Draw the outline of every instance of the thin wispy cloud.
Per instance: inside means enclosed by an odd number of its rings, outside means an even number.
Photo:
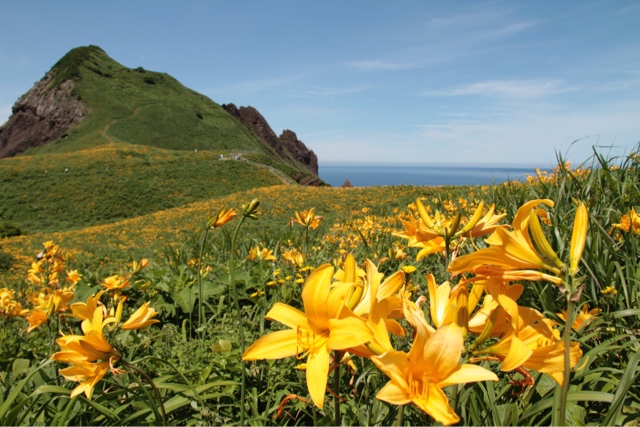
[[[538,98],[555,94],[577,90],[576,88],[569,86],[562,80],[489,80],[487,81],[477,82],[450,89],[439,90],[423,92],[422,95],[429,96],[461,96],[476,95],[493,96],[515,98]]]
[[[492,30],[488,31],[485,35],[487,37],[502,37],[511,36],[537,26],[535,22],[518,22],[516,23],[508,24],[496,30]]]
[[[424,66],[424,65],[418,62],[398,62],[376,59],[378,60],[369,60],[355,61],[347,62],[346,65],[351,68],[364,71],[391,70],[402,70],[420,68]]]
[[[371,85],[357,85],[359,86],[345,87],[309,87],[303,88],[297,92],[286,95],[286,96],[294,98],[304,98],[308,99],[321,98],[331,98],[363,92],[371,89]]]

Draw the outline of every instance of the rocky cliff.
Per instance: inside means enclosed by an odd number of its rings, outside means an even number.
[[[278,155],[284,160],[298,162],[315,175],[318,176],[318,160],[316,154],[306,146],[303,142],[298,139],[296,134],[290,130],[284,130],[282,134],[278,137],[261,114],[254,108],[250,106],[246,107],[236,107],[233,103],[221,105],[228,113],[239,121],[275,150]]]
[[[50,87],[54,77],[54,73],[49,73],[36,84],[14,104],[11,116],[7,123],[0,127],[0,158],[10,157],[25,151],[30,148],[44,145],[57,139],[64,134],[75,124],[80,122],[85,116],[88,110],[82,102],[73,94],[74,80],[67,80],[56,88]]]

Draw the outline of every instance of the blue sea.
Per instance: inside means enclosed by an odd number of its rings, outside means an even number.
[[[425,165],[421,166],[393,165],[373,165],[321,164],[319,168],[319,177],[324,181],[334,187],[341,187],[347,178],[354,187],[401,185],[432,186],[486,185],[503,183],[509,180],[526,181],[526,175],[535,175],[535,167],[505,167],[463,166]]]

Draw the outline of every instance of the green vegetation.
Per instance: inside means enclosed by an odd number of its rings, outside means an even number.
[[[269,170],[240,161],[219,161],[220,152],[207,151],[189,152],[117,143],[75,152],[1,159],[0,164],[0,221],[9,221],[24,232],[61,231],[106,223],[151,213],[258,187],[282,184],[281,180]],[[224,154],[229,158],[229,151]]]
[[[109,312],[118,293],[127,296],[122,320],[126,320],[145,301],[158,312],[160,323],[137,330],[123,330],[114,322],[105,327],[107,341],[115,346],[114,373],[107,370],[90,399],[83,394],[69,398],[78,382],[66,380],[57,373],[70,363],[45,361],[59,349],[56,330],[80,334],[79,323],[65,312],[52,314],[45,323],[26,334],[27,319],[3,314],[0,324],[0,338],[10,354],[0,359],[0,423],[8,425],[57,424],[166,424],[185,425],[238,424],[243,415],[247,423],[261,425],[391,425],[430,425],[434,420],[412,404],[397,406],[375,398],[389,380],[367,357],[353,356],[351,369],[344,366],[330,374],[328,387],[339,399],[327,392],[322,410],[311,403],[304,373],[298,365],[306,360],[307,354],[275,361],[241,362],[242,348],[239,331],[242,327],[247,343],[288,327],[264,317],[279,302],[305,311],[300,292],[315,268],[327,263],[343,269],[347,254],[353,254],[359,267],[369,258],[385,278],[403,270],[410,302],[424,296],[424,320],[439,331],[446,329],[435,324],[426,274],[433,274],[438,285],[462,280],[447,271],[447,259],[439,251],[418,260],[419,249],[392,233],[406,231],[399,219],[418,218],[415,202],[419,197],[434,221],[436,211],[465,225],[481,201],[507,215],[499,223],[511,224],[522,205],[532,200],[550,199],[554,207],[538,205],[544,238],[550,243],[543,258],[553,252],[564,262],[572,256],[576,213],[581,202],[587,207],[588,227],[577,278],[584,284],[575,304],[600,311],[576,329],[566,328],[560,315],[567,301],[560,288],[551,281],[517,280],[523,289],[516,306],[525,313],[537,312],[553,325],[559,337],[566,329],[572,343],[579,343],[581,351],[568,382],[565,423],[573,425],[635,425],[640,417],[640,220],[636,215],[640,198],[640,153],[637,149],[624,159],[608,159],[596,154],[591,168],[571,170],[562,162],[554,175],[489,187],[397,187],[344,189],[279,186],[255,188],[120,222],[61,233],[39,233],[0,240],[2,251],[12,256],[10,271],[0,271],[0,284],[16,292],[10,298],[29,310],[36,304],[26,296],[45,285],[34,285],[33,273],[44,277],[54,264],[37,274],[32,264],[48,239],[61,245],[59,262],[83,275],[69,302],[87,302],[87,297],[105,288],[106,278],[117,273],[130,284],[101,297]],[[472,344],[485,348],[505,337],[499,333],[476,345],[474,333],[467,333],[461,363],[473,363],[493,372],[499,380],[443,387],[446,398],[463,425],[546,425],[562,422],[558,411],[562,390],[550,376],[531,366],[503,373],[499,357],[473,361]],[[260,200],[258,219],[244,221],[241,233],[234,240],[240,217],[216,228],[204,229],[222,208],[237,208],[239,217],[256,196]],[[317,229],[290,223],[296,212],[312,209],[323,218]],[[400,318],[407,335],[391,339],[394,350],[409,352],[416,326]],[[455,251],[458,258],[486,247],[484,236],[461,241]],[[552,337],[526,343],[544,348]],[[151,156],[151,151],[138,150],[131,157]],[[131,365],[145,372],[154,383],[145,380]],[[149,257],[149,266],[141,267],[142,256]],[[246,399],[240,399],[244,376]],[[301,345],[313,337],[299,335]],[[32,280],[27,281],[27,269],[32,268]]]
[[[74,48],[52,67],[54,77],[48,89],[57,87],[69,78],[75,82],[74,93],[88,107],[89,112],[81,122],[57,140],[44,146],[26,151],[27,155],[74,152],[113,142],[143,145],[172,150],[234,152],[248,156],[258,154],[272,158],[272,166],[279,168],[287,166],[270,147],[231,116],[219,105],[210,99],[187,88],[165,73],[152,72],[139,67],[135,69],[124,67],[109,57],[103,50],[96,46]]]

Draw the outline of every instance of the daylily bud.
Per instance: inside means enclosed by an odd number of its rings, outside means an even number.
[[[472,217],[466,224],[457,234],[459,235],[463,235],[467,233],[472,230],[481,218],[483,212],[484,206],[484,202],[481,201],[478,206],[473,216]]]
[[[244,204],[242,205],[243,215],[252,219],[257,219],[258,217],[256,211],[260,203],[260,201],[256,198],[251,201],[248,205]]]
[[[435,226],[423,205],[419,199],[416,199],[416,204],[420,217],[428,228],[434,229],[436,227]]]
[[[460,224],[461,218],[461,214],[457,213],[453,219],[450,226],[447,230],[447,234],[449,238],[450,237],[454,235]]]
[[[575,275],[578,270],[578,266],[584,249],[588,227],[588,213],[584,203],[580,203],[576,211],[570,248],[570,268],[569,272],[571,276]]]
[[[122,316],[123,310],[123,301],[121,300],[118,304],[115,316],[116,322],[115,322],[116,324],[120,322]]]
[[[359,283],[355,283],[353,287],[349,296],[347,297],[345,305],[351,310],[359,303],[361,299],[364,292],[364,286]]]
[[[529,227],[533,238],[542,254],[558,268],[563,269],[564,265],[549,243],[545,236],[535,211],[531,209],[530,216]]]
[[[468,350],[472,351],[478,346],[488,339],[491,335],[492,332],[495,325],[496,320],[500,312],[504,310],[501,306],[499,306],[492,311],[489,317],[486,322],[482,332],[471,345]]]

